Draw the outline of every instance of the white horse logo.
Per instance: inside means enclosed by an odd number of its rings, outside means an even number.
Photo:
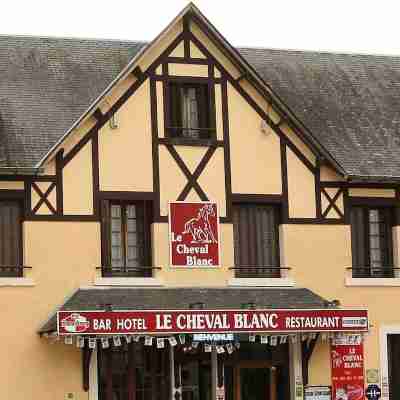
[[[191,243],[218,243],[214,235],[209,219],[210,216],[215,216],[216,214],[212,205],[211,204],[207,204],[200,208],[197,215],[198,216],[191,219],[185,223],[184,231],[183,234],[191,233],[192,237]]]

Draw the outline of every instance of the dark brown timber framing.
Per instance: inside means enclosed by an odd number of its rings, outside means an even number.
[[[279,103],[244,71],[242,66],[235,62],[244,78],[248,79],[273,106],[281,120],[276,124],[243,87],[240,80],[234,79],[220,63],[190,30],[191,21],[195,22],[205,35],[227,55],[227,51],[212,31],[194,13],[188,13],[183,20],[183,30],[151,65],[145,72],[136,67],[131,74],[137,79],[104,114],[99,108],[94,112],[95,124],[66,155],[62,149],[56,154],[56,169],[55,176],[43,175],[34,176],[18,175],[0,175],[0,180],[24,182],[25,192],[25,218],[29,220],[90,221],[100,221],[100,199],[110,193],[100,192],[99,181],[99,160],[98,137],[99,131],[107,122],[140,87],[149,78],[150,85],[153,173],[153,189],[154,221],[167,222],[167,216],[160,216],[160,193],[159,146],[165,146],[189,180],[178,197],[183,200],[192,188],[198,193],[201,199],[207,199],[207,194],[199,185],[197,181],[216,149],[222,147],[224,151],[225,184],[226,190],[226,217],[221,217],[221,222],[232,222],[232,203],[236,196],[247,196],[239,194],[232,195],[231,180],[230,142],[229,137],[228,83],[237,91],[280,138],[282,182],[282,194],[279,198],[282,205],[282,222],[301,224],[336,224],[349,223],[348,212],[350,204],[356,200],[348,195],[348,189],[354,187],[396,189],[396,200],[400,201],[400,191],[398,186],[390,183],[346,182],[320,182],[320,165],[324,160],[317,146],[305,135]],[[209,149],[193,174],[188,171],[174,146],[185,145],[184,141],[176,141],[172,138],[161,138],[158,129],[158,113],[163,112],[168,115],[168,101],[164,101],[164,109],[157,111],[157,98],[156,81],[163,82],[164,100],[168,98],[166,94],[166,82],[180,79],[207,82],[210,90],[212,106],[215,116],[215,102],[214,97],[216,85],[221,85],[222,98],[223,140],[193,141],[189,145],[205,146]],[[90,140],[92,147],[93,195],[93,215],[64,215],[63,204],[63,169]],[[315,182],[316,218],[290,218],[289,213],[288,200],[287,147],[297,156],[314,176]],[[169,76],[168,63],[209,65],[209,76],[205,78]],[[50,182],[51,191],[55,189],[57,201],[55,209],[47,199],[46,193],[39,194],[41,204],[31,211],[31,191],[38,188],[35,182]],[[281,129],[283,123],[287,124],[316,155],[315,165],[303,154]],[[328,209],[323,211],[321,207],[321,196],[325,196],[327,188],[336,188],[343,194],[344,214],[340,212],[335,203],[340,193],[329,200]],[[194,43],[206,58],[190,58],[190,42]],[[169,57],[171,53],[182,40],[184,45],[184,57]],[[33,215],[44,202],[54,215]],[[332,208],[337,212],[340,218],[325,218]],[[220,71],[221,77],[214,77],[214,66]],[[156,74],[156,68],[162,65],[162,76]],[[131,196],[149,195],[130,192]]]

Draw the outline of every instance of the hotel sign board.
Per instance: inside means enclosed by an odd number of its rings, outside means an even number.
[[[176,267],[201,268],[205,267],[209,268],[220,266],[219,222],[217,204],[212,202],[181,202],[177,201],[169,203],[169,226],[170,248],[170,258],[171,266]]]
[[[285,333],[308,332],[363,332],[368,330],[368,316],[366,310],[335,309],[306,309],[302,310],[282,309],[247,310],[240,309],[236,310],[206,310],[116,311],[58,311],[57,316],[57,327],[59,335],[102,335],[153,334],[157,335],[181,333]]]

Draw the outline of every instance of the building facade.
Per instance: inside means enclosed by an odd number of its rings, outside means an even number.
[[[3,324],[0,352],[2,356],[0,382],[5,399],[134,400],[154,399],[300,400],[307,386],[332,386],[332,342],[342,335],[363,343],[363,385],[378,384],[385,400],[400,396],[398,355],[400,340],[398,253],[400,244],[398,221],[400,164],[396,147],[397,132],[395,84],[400,82],[400,59],[386,57],[333,55],[233,48],[195,6],[189,4],[152,43],[1,37],[0,46],[7,55],[0,90],[0,156],[0,313]],[[174,311],[183,314],[187,325],[164,332],[145,326],[157,310],[166,325]],[[244,329],[216,328],[215,314],[230,311],[248,320]],[[364,321],[367,310],[369,325],[331,325],[322,318],[358,318]],[[108,330],[106,321],[121,312],[127,312],[125,331]],[[294,321],[289,330],[264,317],[284,311]],[[173,246],[178,237],[173,225],[187,205],[192,211],[178,228],[186,244]],[[99,333],[84,334],[88,323],[94,330],[92,310],[103,318]],[[336,400],[365,398],[350,387],[346,395],[336,390]],[[57,315],[59,309],[74,313]],[[73,328],[66,327],[71,315]],[[170,215],[176,205],[177,218]]]

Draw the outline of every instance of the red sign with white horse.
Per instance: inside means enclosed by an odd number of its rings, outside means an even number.
[[[212,202],[170,202],[169,212],[170,246],[171,265],[179,267],[215,267],[220,264],[219,245],[219,224],[217,204]]]

